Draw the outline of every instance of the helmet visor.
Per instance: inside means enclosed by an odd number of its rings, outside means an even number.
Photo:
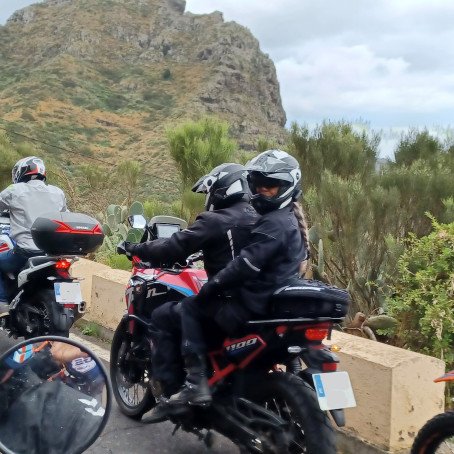
[[[278,179],[272,178],[260,172],[251,172],[248,176],[249,187],[253,188],[262,187],[266,188],[281,187],[282,181]]]

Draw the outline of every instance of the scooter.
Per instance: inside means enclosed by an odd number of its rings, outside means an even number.
[[[10,306],[9,315],[0,318],[0,329],[6,330],[11,336],[28,338],[41,335],[53,334],[67,337],[72,324],[84,314],[86,305],[82,298],[79,281],[70,274],[71,265],[81,256],[94,251],[101,245],[104,237],[100,224],[94,219],[84,214],[65,212],[58,212],[46,218],[37,218],[31,228],[32,238],[41,251],[30,257],[17,276],[10,273],[3,276]],[[16,246],[9,234],[9,217],[3,212],[0,221],[0,252],[7,252]]]

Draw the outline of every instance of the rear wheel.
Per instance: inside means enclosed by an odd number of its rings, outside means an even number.
[[[412,447],[411,454],[454,454],[454,411],[447,411],[447,412],[437,415],[426,423],[419,431]]]
[[[247,397],[267,409],[274,412],[289,423],[292,439],[288,452],[294,454],[300,453],[319,454],[336,454],[335,434],[327,414],[320,409],[314,390],[310,386],[297,376],[285,373],[270,373],[262,380],[252,386]]]
[[[69,337],[69,329],[72,324],[73,320],[65,320],[64,326],[60,326],[55,323],[57,316],[57,311],[61,309],[55,299],[55,294],[53,290],[49,289],[43,289],[28,298],[24,298],[24,302],[19,305],[15,316],[19,326],[19,330],[26,339],[38,336],[47,335],[56,335],[65,337]]]
[[[136,343],[132,338],[131,334],[127,331],[128,323],[126,320],[122,320],[118,326],[115,332],[112,343],[111,350],[110,373],[114,396],[121,411],[125,415],[134,419],[139,419],[155,405],[155,400],[152,394],[150,382],[151,376],[150,365],[151,367],[151,350],[146,338]]]

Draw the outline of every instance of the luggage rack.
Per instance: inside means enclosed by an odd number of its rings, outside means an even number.
[[[247,322],[247,325],[276,325],[287,324],[287,325],[291,324],[314,323],[329,322],[336,323],[340,323],[344,321],[345,317],[339,317],[335,318],[331,317],[315,317],[313,318],[297,318],[285,319],[281,318],[277,319],[252,320]]]

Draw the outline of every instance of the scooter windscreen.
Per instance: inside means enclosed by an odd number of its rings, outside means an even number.
[[[8,454],[78,454],[84,452],[100,435],[107,422],[111,406],[111,391],[106,372],[101,362],[91,351],[81,344],[66,338],[54,336],[32,338],[16,345],[1,356],[0,361],[0,452]]]

